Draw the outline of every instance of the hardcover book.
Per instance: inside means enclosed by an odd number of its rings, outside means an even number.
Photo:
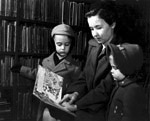
[[[52,115],[54,111],[55,113],[54,115],[61,119],[62,121],[63,119],[67,120],[66,117],[69,118],[68,121],[73,119],[75,116],[75,114],[71,112],[62,106],[57,103],[61,100],[62,94],[63,77],[53,72],[48,69],[43,67],[40,65],[39,64],[35,83],[33,91],[33,95],[34,95],[38,98],[43,102],[49,105],[46,106],[51,110]]]

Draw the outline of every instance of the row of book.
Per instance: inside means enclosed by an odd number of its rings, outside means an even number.
[[[30,57],[21,57],[19,58],[19,62],[24,66],[25,66],[29,67],[33,69],[37,69],[40,59],[41,58],[33,58],[32,56]],[[18,87],[22,87],[20,86],[26,87],[24,86],[32,87],[34,84],[34,80],[33,80],[29,78],[25,78],[24,76],[20,76],[18,73],[17,77],[16,81],[17,79],[17,83],[16,83]]]
[[[62,20],[59,22],[65,23],[70,25],[81,26],[86,26],[87,24],[85,17],[85,13],[88,11],[89,7],[89,5],[84,3],[71,2],[68,0],[62,0],[61,2],[59,16],[60,16],[60,20]]]
[[[77,38],[76,39],[73,51],[73,55],[72,56],[73,58],[78,64],[81,68],[82,70],[84,67],[84,66],[86,59],[85,61],[87,54],[88,50],[88,46],[89,34],[83,31],[79,31],[77,34],[79,35],[75,37]]]
[[[38,100],[36,103],[36,101],[33,97],[32,92],[28,91],[24,92],[18,92],[17,97],[18,98],[17,101],[17,112],[16,110],[17,114],[17,119],[19,120],[24,119],[28,120],[35,119],[37,115],[37,108]]]
[[[20,86],[28,86],[32,85],[32,81],[28,79],[24,78],[18,74],[17,73],[17,77],[16,74],[11,72],[10,69],[14,64],[15,60],[15,58],[10,56],[4,56],[6,57],[0,56],[0,86],[4,87],[9,86],[7,87],[11,86],[10,87],[14,85],[14,80],[16,84],[17,81],[17,85]],[[32,68],[36,68],[38,64],[40,59],[36,58],[32,58],[32,56],[30,57],[20,57],[19,59],[19,63],[21,63],[21,64]]]
[[[16,50],[16,21],[12,22],[4,20],[0,20],[0,51],[11,52],[15,52]]]
[[[21,13],[22,16],[21,17],[25,19],[37,20],[49,22],[56,23],[65,23],[70,25],[83,26],[84,26],[86,22],[84,16],[84,14],[88,11],[89,7],[89,5],[82,2],[83,3],[79,3],[67,0],[23,0],[19,2],[21,2],[21,5],[19,9]]]
[[[50,41],[51,39],[51,28],[48,28],[35,25],[31,26],[27,26],[25,23],[25,25],[21,25],[20,27],[21,35],[20,33],[19,37],[21,41],[19,41],[19,48],[20,46],[19,52],[34,53],[50,53],[50,50],[52,50],[48,47],[51,47]]]
[[[19,52],[34,53],[51,53],[54,49],[54,45],[53,41],[51,37],[51,30],[53,29],[49,28],[43,27],[35,25],[33,26],[22,25],[20,30],[22,34],[18,35],[21,37],[19,37],[21,41],[19,41],[19,48],[20,46]],[[75,53],[73,54],[84,54],[84,50],[85,51],[87,46],[88,36],[87,32],[81,31],[77,31],[75,35],[76,35],[75,40]]]
[[[16,52],[16,46],[21,47],[17,49],[19,52],[36,53],[50,53],[48,52],[52,49],[49,49],[49,43],[51,38],[50,35],[51,29],[49,28],[36,26],[31,26],[23,25],[19,26],[20,31],[21,29],[21,33],[22,34],[18,35],[20,40],[18,43],[18,45],[16,45],[16,21],[12,22],[4,20],[0,20],[0,51],[7,52]]]
[[[16,52],[16,51],[20,52],[41,54],[44,53],[51,53],[54,49],[54,45],[53,41],[51,37],[51,28],[44,27],[36,25],[28,26],[30,25],[24,24],[20,25],[19,28],[21,34],[18,35],[20,41],[19,41],[16,43],[16,21],[14,22],[7,21],[5,20],[1,20],[0,23],[0,51],[7,52]],[[87,32],[81,31],[77,31],[76,34],[75,42],[76,54],[84,54],[84,51],[87,45],[87,40],[88,36]],[[16,49],[17,46],[20,47]],[[17,44],[19,45],[15,45]]]
[[[28,90],[24,92],[23,91],[19,91],[17,94],[16,99],[17,97],[17,101],[16,110],[14,111],[18,112],[14,115],[16,115],[18,120],[24,119],[28,120],[35,119],[37,115],[37,104],[39,104],[39,100],[36,99],[38,98],[33,97],[32,92],[32,90]],[[12,111],[12,103],[7,100],[6,98],[0,97],[0,121],[9,120],[13,118]],[[3,91],[5,93],[0,92],[0,95],[4,95],[6,96],[5,92]]]
[[[77,55],[85,55],[87,50],[89,37],[89,33],[82,31],[80,31],[76,33],[77,35],[75,41],[75,50],[74,54]]]
[[[15,57],[13,56],[9,56],[9,55],[7,56],[0,56],[0,86],[13,86],[14,80],[18,80],[17,85],[20,86],[27,86],[31,84],[32,84],[31,81],[18,75],[16,79],[16,76],[13,75],[15,74],[11,72],[10,69],[14,64],[15,62]],[[87,41],[88,43],[87,38],[88,34],[83,32],[84,31],[80,31],[78,34],[78,35],[75,42],[75,51],[72,53],[75,55],[84,55],[87,47]],[[23,65],[26,66],[33,68],[37,68],[37,67],[39,63],[40,59],[39,57],[28,56],[25,56],[17,58],[19,59],[18,62]],[[33,48],[33,47],[34,46],[30,47]]]
[[[0,0],[0,15],[4,16],[8,16],[15,17],[17,16],[17,0]]]
[[[0,86],[13,86],[13,74],[10,70],[10,69],[14,63],[14,57],[8,56],[2,57],[4,56],[0,56]]]
[[[12,108],[11,108],[11,103],[5,98],[6,97],[6,95],[8,96],[7,94],[7,92],[5,93],[5,91],[0,91],[0,121],[6,120],[11,118],[11,110]],[[5,95],[5,97],[2,96]],[[4,92],[4,93],[3,92]],[[6,94],[6,95],[5,95]]]

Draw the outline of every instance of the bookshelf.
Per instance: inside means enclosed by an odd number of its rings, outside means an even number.
[[[54,26],[61,23],[65,23],[71,25],[75,31],[76,35],[75,42],[75,46],[73,52],[75,53],[74,56],[77,61],[81,61],[83,56],[86,52],[87,43],[87,39],[89,37],[86,20],[84,20],[84,14],[88,9],[89,5],[83,1],[67,0],[0,0],[0,121],[32,121],[36,120],[37,106],[39,102],[37,98],[32,95],[33,88],[34,84],[32,81],[22,77],[18,74],[10,72],[10,68],[17,63],[35,68],[38,66],[39,60],[49,55],[53,52],[54,48],[53,44],[51,40],[51,31]]]
[[[86,52],[87,46],[87,41],[90,37],[89,30],[88,30],[86,21],[84,17],[84,13],[88,10],[90,4],[97,0],[0,0],[0,121],[35,121],[36,117],[38,100],[32,95],[33,87],[34,82],[31,81],[22,77],[17,74],[10,72],[10,67],[16,63],[20,63],[32,67],[37,67],[39,60],[51,54],[54,49],[53,44],[50,37],[51,29],[56,25],[60,23],[65,23],[71,25],[76,32],[75,45],[74,51],[76,60],[82,61],[83,56]],[[149,50],[150,52],[149,40],[150,36],[149,31],[150,27],[149,4],[150,2],[147,0],[131,0],[133,4],[131,5],[138,7],[139,11],[142,11],[142,18],[138,20],[138,23],[142,29],[142,40],[145,44],[144,52],[145,56],[146,72],[149,73],[150,71],[150,55]],[[123,0],[127,2],[125,3],[130,3],[130,0]],[[119,0],[115,0],[116,2],[120,2]],[[150,109],[150,107],[147,108]]]

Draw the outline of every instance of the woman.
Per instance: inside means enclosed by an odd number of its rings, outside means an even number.
[[[89,41],[89,47],[87,59],[85,67],[83,72],[80,76],[79,80],[72,84],[67,91],[67,93],[60,102],[60,104],[61,104],[71,111],[75,111],[77,116],[75,120],[78,121],[105,121],[106,119],[105,115],[108,102],[110,98],[110,95],[114,85],[112,77],[110,73],[111,67],[107,58],[106,53],[107,52],[106,47],[108,43],[112,43],[116,44],[120,42],[120,38],[119,40],[116,32],[117,22],[117,15],[116,6],[114,2],[112,1],[102,1],[102,2],[94,4],[86,15],[89,27],[91,31],[93,37],[94,38]]]

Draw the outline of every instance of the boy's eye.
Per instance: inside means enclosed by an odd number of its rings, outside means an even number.
[[[70,43],[64,43],[66,44],[61,43],[57,43],[57,46],[62,46],[62,45],[66,46],[70,46]]]
[[[57,43],[58,46],[61,46],[63,44],[61,43]]]
[[[69,43],[65,43],[65,46],[69,46],[71,44]]]

